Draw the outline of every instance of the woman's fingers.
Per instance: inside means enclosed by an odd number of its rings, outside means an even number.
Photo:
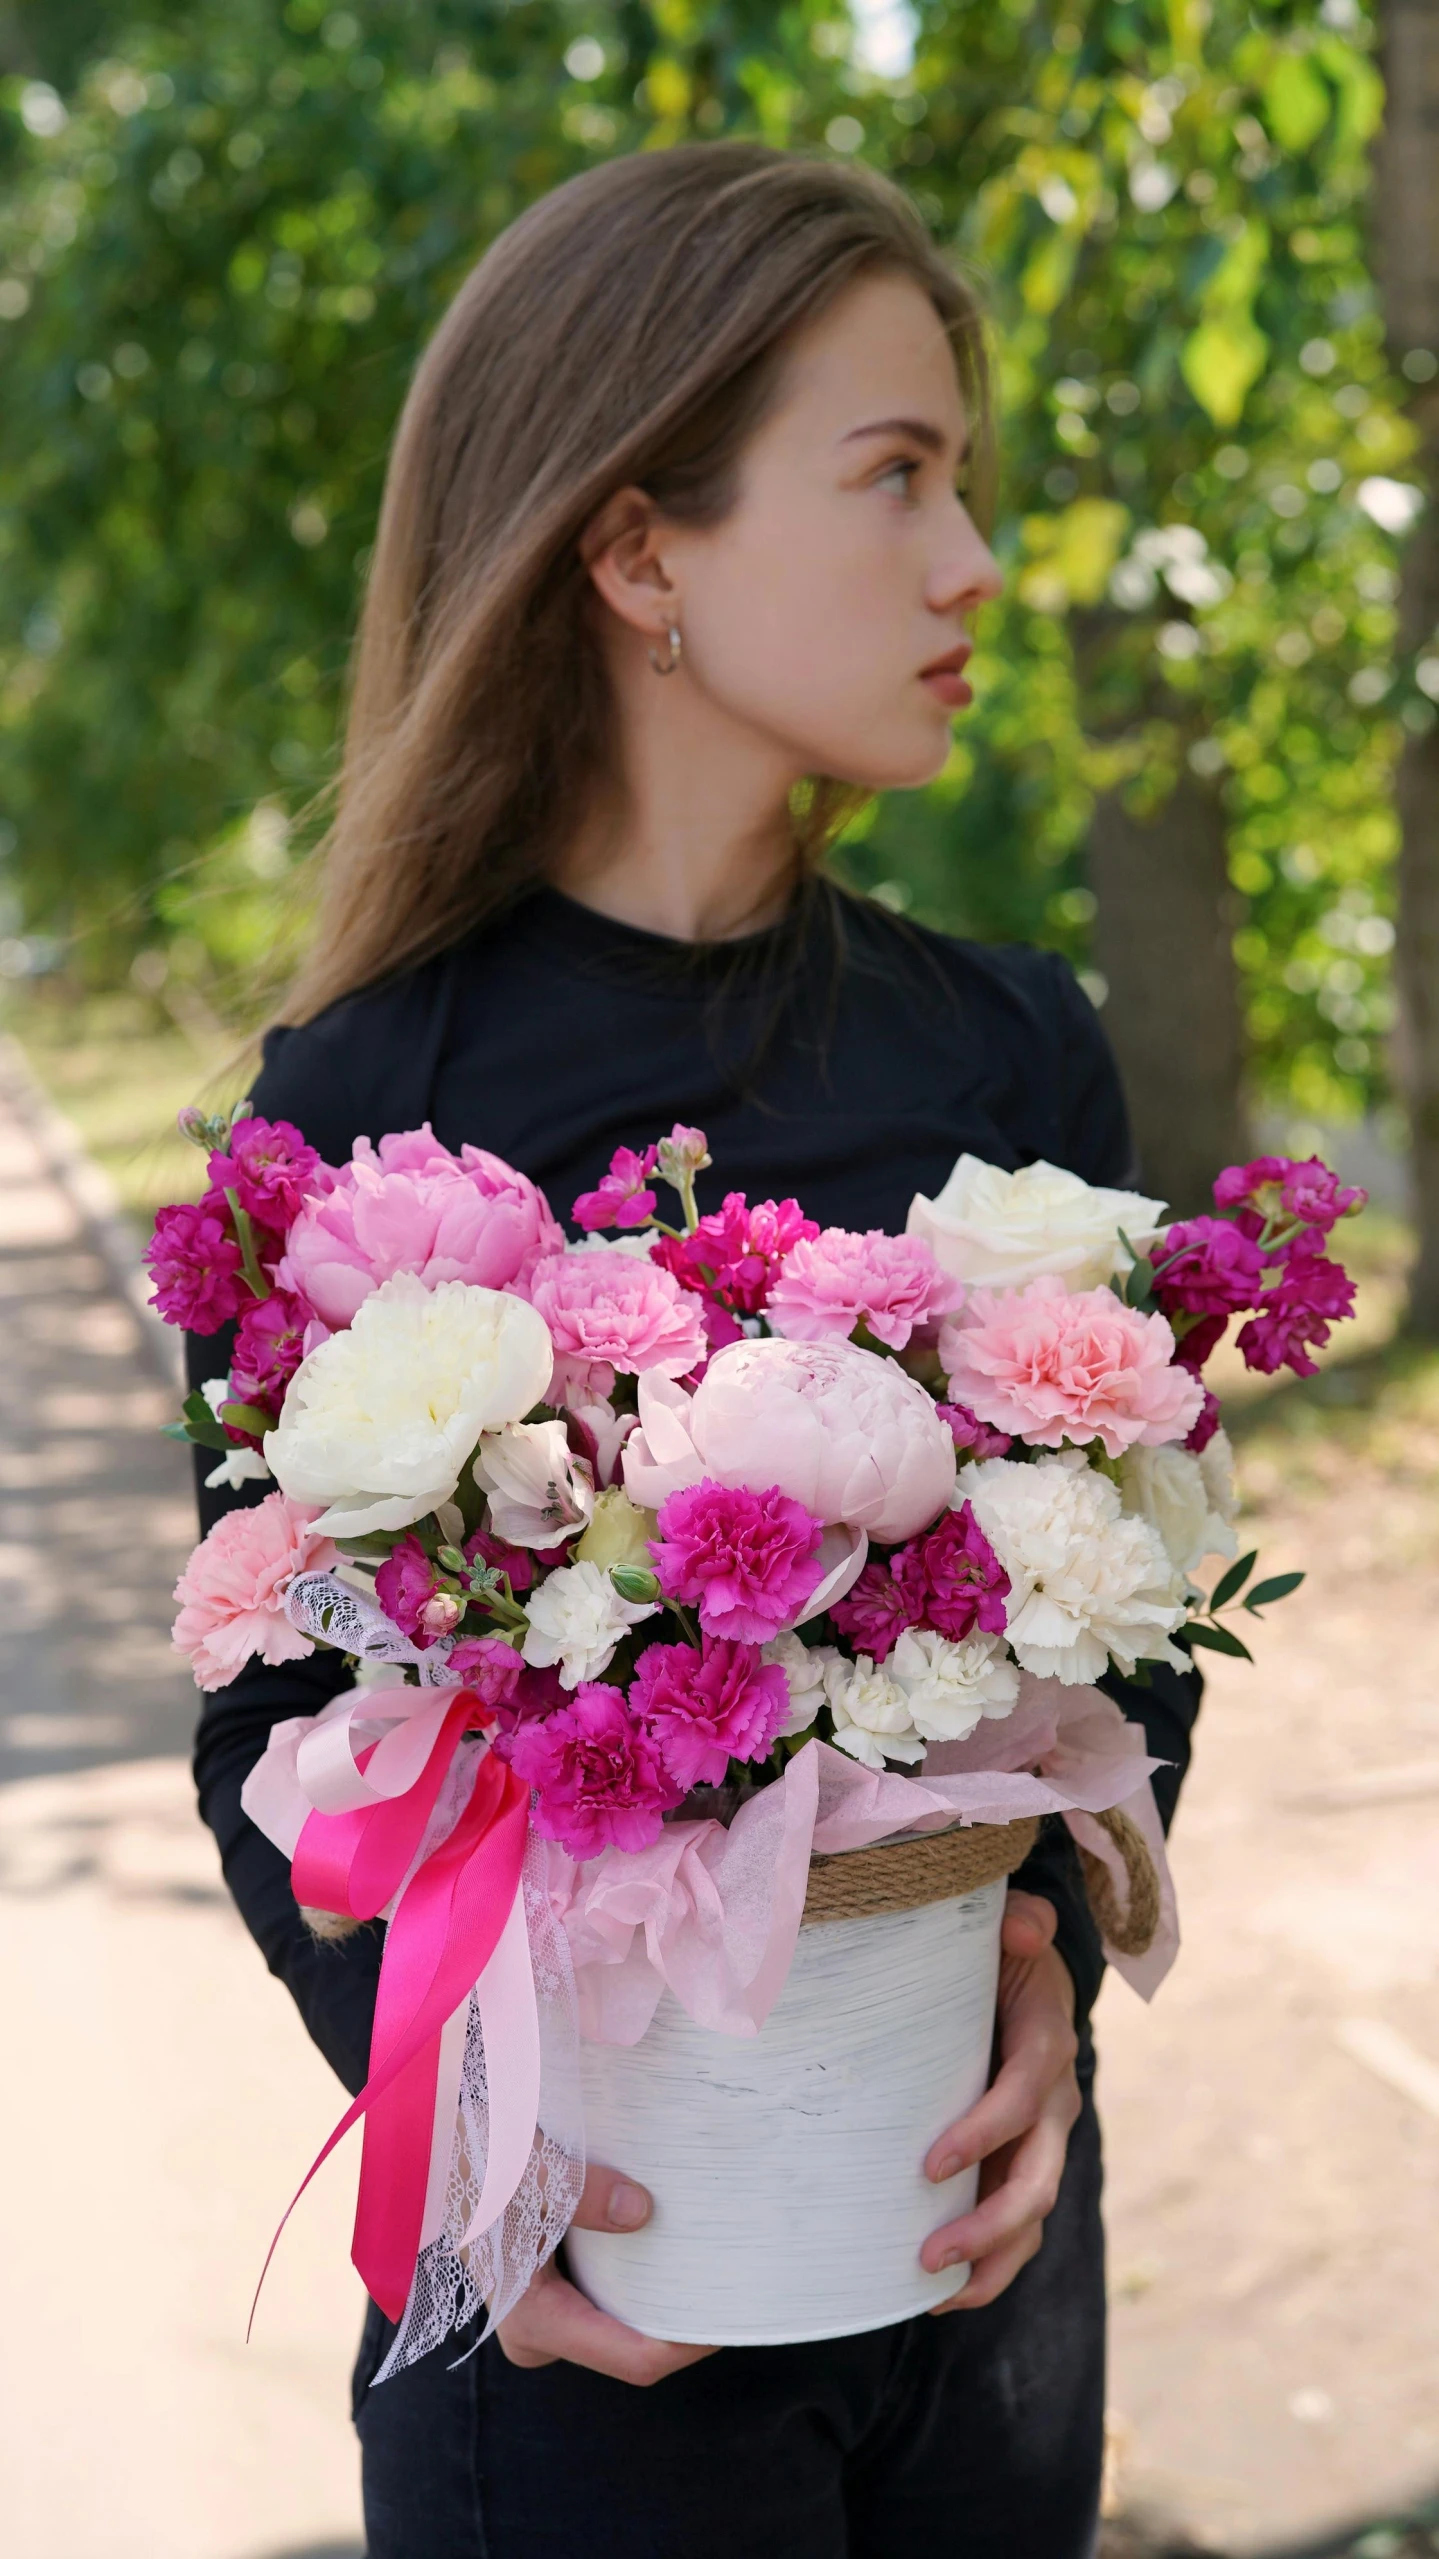
[[[999,2296],[1027,2263],[1037,2254],[1042,2242],[1042,2228],[1036,2227],[1002,2250],[997,2250],[975,2265],[963,2290],[935,2307],[930,2315],[938,2316],[961,2310],[983,2308]]]
[[[592,2162],[587,2166],[581,2198],[574,2217],[576,2226],[597,2231],[628,2232],[639,2228],[649,2219],[652,2199],[644,2188],[622,2173]]]
[[[1037,2123],[1014,2146],[998,2178],[971,2211],[931,2233],[921,2249],[921,2261],[928,2271],[940,2272],[946,2264],[977,2260],[1010,2244],[1032,2225],[1037,2233],[1057,2200],[1069,2135],[1078,2109],[1066,2089],[1056,2089]]]
[[[563,2359],[635,2386],[647,2387],[717,2351],[713,2347],[675,2344],[648,2338],[596,2308],[550,2264],[543,2268],[514,2310],[500,2323],[496,2334],[508,2361],[523,2369],[534,2369]]]
[[[925,2172],[937,2184],[1021,2136],[1034,2123],[1052,2087],[1071,2077],[1078,2043],[1059,1981],[1050,1981],[1036,1964],[1036,1980],[1027,1983],[1002,2023],[1003,2061],[994,2082],[971,2110],[937,2137],[925,2159]],[[1063,1974],[1061,1959],[1051,1956],[1045,1960]]]

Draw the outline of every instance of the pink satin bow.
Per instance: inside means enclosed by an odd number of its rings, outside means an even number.
[[[400,1893],[386,1936],[372,2036],[369,2079],[318,2153],[277,2230],[265,2268],[295,2203],[346,2131],[363,2116],[365,2127],[352,2259],[369,2293],[392,2320],[402,2317],[422,2240],[434,2147],[453,2138],[453,2125],[435,2122],[442,2032],[472,1990],[477,1991],[489,2065],[490,2133],[481,2196],[466,2238],[491,2226],[512,2198],[528,2160],[539,2107],[539,2033],[520,1882],[528,1824],[529,1792],[506,1765],[487,1753],[479,1762],[471,1795],[453,1828],[406,1879],[462,1736],[484,1712],[470,1691],[445,1691],[440,1699],[403,1689],[365,1700],[367,1717],[398,1712],[402,1718],[382,1739],[355,1753],[349,1721],[316,1727],[300,1746],[299,1773],[312,1803],[293,1856],[292,1880],[297,1901],[361,1920],[373,1919]]]

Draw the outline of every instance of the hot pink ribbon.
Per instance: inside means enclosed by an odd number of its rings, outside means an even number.
[[[402,1689],[364,1700],[364,1718],[398,1717],[378,1741],[356,1751],[353,1714],[315,1725],[299,1745],[295,1770],[312,1805],[293,1854],[292,1879],[297,1901],[362,1920],[374,1919],[398,1894],[382,1958],[367,2082],[319,2151],[274,2236],[265,2271],[293,2206],[339,2141],[363,2115],[366,2127],[351,2257],[368,2291],[392,2320],[402,2317],[422,2240],[436,2143],[454,2132],[435,2118],[443,2030],[475,1990],[486,2047],[491,2121],[482,2191],[467,2240],[497,2221],[519,2184],[531,2151],[539,2104],[539,2029],[520,1883],[528,1825],[529,1793],[507,1765],[487,1754],[479,1761],[471,1794],[452,1830],[409,1874],[461,1738],[483,1710],[469,1691],[445,1691],[438,1699]]]

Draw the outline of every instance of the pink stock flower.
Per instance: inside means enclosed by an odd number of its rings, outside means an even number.
[[[327,1571],[339,1562],[339,1551],[330,1539],[313,1534],[316,1509],[296,1505],[277,1490],[258,1504],[226,1512],[192,1554],[174,1589],[179,1608],[171,1638],[176,1649],[190,1659],[196,1685],[206,1692],[228,1685],[253,1655],[272,1666],[306,1657],[315,1649],[312,1640],[293,1627],[284,1613],[284,1596],[294,1576],[304,1570]]]
[[[705,1132],[676,1122],[667,1136],[659,1142],[655,1152],[658,1169],[666,1180],[677,1186],[708,1166],[712,1161]]]
[[[885,1662],[901,1634],[921,1621],[909,1593],[897,1582],[890,1562],[869,1562],[846,1597],[832,1603],[829,1614],[836,1628],[849,1640],[856,1652],[866,1653],[877,1663]]]
[[[249,1301],[240,1317],[231,1358],[230,1389],[234,1400],[259,1406],[278,1415],[288,1385],[305,1353],[306,1334],[313,1317],[304,1299],[278,1288],[262,1301]]]
[[[228,1208],[222,1197],[212,1193],[197,1204],[178,1204],[160,1208],[145,1257],[155,1284],[150,1300],[164,1320],[200,1335],[212,1335],[254,1301],[243,1276],[241,1252],[232,1232]]]
[[[367,1138],[358,1139],[352,1160],[331,1177],[329,1189],[306,1200],[289,1231],[277,1283],[304,1295],[320,1319],[334,1330],[349,1325],[363,1300],[398,1272],[412,1272],[431,1290],[448,1280],[522,1292],[539,1259],[563,1248],[563,1237],[542,1194],[528,1178],[483,1149],[465,1145],[457,1158],[438,1142],[427,1124],[420,1130],[382,1137],[377,1153]]]
[[[1220,1407],[1218,1399],[1211,1389],[1205,1387],[1203,1404],[1199,1415],[1183,1444],[1187,1451],[1198,1455],[1210,1443],[1220,1425]]]
[[[659,1150],[652,1144],[641,1154],[623,1146],[614,1151],[609,1170],[595,1190],[579,1195],[572,1204],[575,1222],[588,1233],[612,1226],[624,1230],[643,1226],[655,1210],[657,1193],[647,1186],[656,1166]]]
[[[493,1713],[512,1707],[526,1678],[531,1678],[515,1648],[497,1636],[468,1637],[451,1648],[446,1667],[479,1697],[483,1705]]]
[[[657,1740],[667,1772],[685,1793],[694,1785],[723,1783],[730,1758],[746,1762],[764,1759],[789,1716],[789,1686],[783,1667],[763,1664],[757,1648],[743,1642],[705,1638],[700,1654],[687,1644],[653,1644],[641,1655],[630,1693],[630,1706]]]
[[[478,1530],[465,1542],[462,1551],[470,1562],[481,1561],[508,1576],[513,1591],[520,1595],[529,1589],[534,1578],[534,1558],[528,1551],[483,1530]]]
[[[1014,1444],[1011,1436],[991,1428],[965,1407],[940,1401],[935,1408],[949,1426],[957,1453],[977,1460],[1006,1455]]]
[[[805,1340],[848,1337],[862,1320],[875,1338],[898,1352],[917,1330],[956,1310],[963,1296],[961,1285],[942,1272],[928,1244],[915,1235],[892,1236],[876,1229],[859,1233],[835,1227],[795,1241],[770,1288],[767,1311],[774,1331],[787,1338]]]
[[[911,1620],[959,1642],[974,1632],[1003,1633],[1007,1622],[1006,1603],[1011,1590],[1010,1580],[977,1522],[969,1502],[948,1510],[927,1533],[891,1557],[891,1571],[913,1614]]]
[[[1013,1292],[974,1291],[959,1319],[943,1327],[939,1350],[953,1397],[990,1423],[1035,1446],[1053,1448],[1098,1439],[1111,1458],[1135,1444],[1156,1445],[1183,1437],[1201,1409],[1202,1389],[1187,1368],[1174,1364],[1174,1336],[1166,1319],[1124,1307],[1108,1288],[1070,1293],[1060,1278],[1046,1275]]]
[[[496,1750],[535,1791],[534,1824],[543,1836],[554,1838],[579,1862],[594,1857],[610,1844],[629,1853],[648,1847],[661,1834],[663,1813],[680,1802],[682,1791],[666,1769],[657,1741],[630,1710],[620,1689],[601,1682],[581,1682],[566,1705],[547,1715],[525,1720],[496,1743]]]
[[[827,1570],[820,1557],[824,1523],[774,1486],[759,1492],[703,1481],[694,1488],[671,1493],[658,1512],[659,1538],[648,1545],[665,1596],[697,1607],[704,1634],[759,1645],[793,1622]]]
[[[1369,1194],[1361,1188],[1341,1186],[1332,1170],[1317,1157],[1301,1160],[1268,1155],[1223,1171],[1214,1184],[1215,1205],[1222,1209],[1238,1209],[1240,1226],[1257,1237],[1265,1221],[1278,1218],[1300,1221],[1326,1234],[1343,1217],[1363,1206]]]
[[[1154,1286],[1155,1299],[1165,1315],[1224,1316],[1255,1305],[1263,1285],[1264,1264],[1257,1245],[1234,1221],[1203,1216],[1171,1226],[1153,1249],[1153,1259],[1159,1267]]]
[[[1291,1250],[1283,1263],[1277,1284],[1264,1295],[1257,1313],[1242,1328],[1236,1339],[1248,1368],[1269,1374],[1286,1365],[1298,1377],[1316,1374],[1316,1363],[1307,1355],[1309,1347],[1327,1343],[1332,1323],[1353,1314],[1355,1286],[1341,1266],[1315,1251]]]
[[[1318,1156],[1290,1164],[1281,1189],[1281,1203],[1285,1214],[1327,1234],[1338,1221],[1362,1208],[1369,1199],[1366,1188],[1341,1186],[1333,1172]]]
[[[440,1581],[437,1568],[413,1533],[399,1538],[375,1574],[375,1595],[381,1608],[400,1631],[427,1649],[440,1629],[427,1629],[422,1616]]]
[[[741,1192],[730,1192],[719,1211],[701,1218],[694,1234],[681,1239],[661,1238],[655,1249],[655,1260],[674,1273],[683,1285],[713,1300],[721,1296],[741,1314],[762,1311],[779,1266],[799,1242],[816,1238],[821,1231],[793,1198],[749,1205]]]
[[[322,1168],[319,1154],[290,1122],[251,1117],[233,1123],[227,1147],[211,1153],[206,1172],[213,1191],[235,1190],[241,1207],[264,1226],[282,1231],[289,1226]]]
[[[693,1370],[707,1356],[704,1329],[692,1298],[665,1269],[611,1250],[561,1252],[538,1264],[526,1292],[549,1329],[554,1347],[554,1372],[546,1400],[554,1405],[573,1398],[585,1403],[609,1396],[618,1371],[633,1375],[650,1368],[677,1379]]]

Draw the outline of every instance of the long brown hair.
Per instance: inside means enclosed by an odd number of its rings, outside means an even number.
[[[722,141],[620,158],[573,179],[534,205],[493,244],[462,287],[420,363],[394,441],[358,642],[348,731],[311,952],[280,1014],[303,1022],[344,994],[444,949],[543,879],[592,779],[606,770],[609,699],[577,538],[614,491],[637,483],[671,516],[711,524],[733,503],[742,449],[775,394],[790,336],[863,270],[884,267],[915,277],[946,324],[972,420],[977,504],[993,471],[980,308],[898,188],[869,171]],[[794,816],[799,856],[810,865],[860,794],[818,776]]]

